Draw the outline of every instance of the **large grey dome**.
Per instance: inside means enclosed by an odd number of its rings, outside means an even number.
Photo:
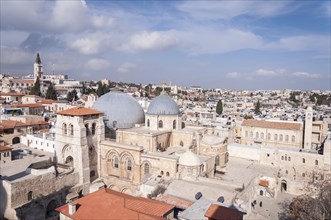
[[[131,96],[125,93],[121,92],[116,92],[112,91],[102,96],[94,103],[93,108],[105,113],[106,121],[107,126],[111,128],[131,128],[135,126],[135,124],[144,123],[145,117],[144,112],[142,108],[136,100]]]
[[[176,115],[180,114],[179,108],[178,107],[176,103],[173,99],[166,95],[160,95],[153,99],[148,108],[147,113],[147,114],[156,115]]]

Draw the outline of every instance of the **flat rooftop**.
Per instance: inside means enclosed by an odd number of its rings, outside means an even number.
[[[20,155],[21,159],[12,160],[12,161],[5,163],[1,164],[0,169],[0,175],[5,179],[12,181],[16,180],[20,178],[26,178],[30,175],[35,176],[31,174],[28,174],[25,172],[28,167],[33,163],[48,160],[53,158],[54,154],[52,153],[30,148],[22,144],[17,144],[12,146],[13,148],[12,152],[13,154],[17,153],[17,155]]]

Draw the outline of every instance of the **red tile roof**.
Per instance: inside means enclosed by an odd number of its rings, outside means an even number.
[[[0,122],[0,129],[6,129],[18,127],[26,126],[26,124],[22,122],[13,120],[2,120],[4,121]]]
[[[10,106],[10,107],[14,107],[18,108],[21,107],[36,108],[44,108],[44,106],[40,104],[30,103],[26,103],[28,104],[15,104]]]
[[[12,82],[21,83],[25,83],[34,84],[34,80],[28,79],[11,79]]]
[[[11,93],[13,92],[7,93],[1,93],[0,91],[0,96],[24,96],[27,94],[17,93]]]
[[[242,124],[242,126],[262,127],[267,128],[281,129],[296,130],[300,130],[302,126],[301,125],[300,123],[282,122],[269,121],[255,120],[250,119],[248,120],[244,120]]]
[[[57,112],[56,114],[64,115],[75,116],[93,115],[95,115],[103,114],[102,112],[89,108],[82,107],[78,106],[80,107],[76,107],[61,111]]]
[[[43,101],[42,99],[40,103],[43,104],[51,104],[57,102],[55,100],[49,99],[43,99]]]
[[[269,185],[269,181],[267,180],[260,180],[259,183],[260,186],[268,187]]]
[[[0,145],[0,152],[11,151],[12,149],[12,148],[5,146]]]
[[[45,121],[40,121],[24,123],[19,121],[11,120],[2,120],[4,121],[0,122],[0,129],[8,129],[18,127],[25,127],[35,125],[46,125],[49,123]]]
[[[136,197],[121,193],[112,190],[106,189],[101,189],[84,197],[74,201],[77,206],[76,212],[72,215],[68,214],[68,204],[62,206],[57,208],[56,210],[64,215],[76,220],[81,219],[111,219],[115,220],[122,219],[163,219],[164,215],[170,213],[174,208],[174,206],[161,202],[153,200],[140,197]]]
[[[217,205],[218,204],[211,204],[205,214],[205,217],[212,219],[223,220],[242,220],[245,213],[235,209]]]
[[[178,208],[185,209],[192,205],[193,203],[193,202],[179,197],[167,194],[166,195],[162,195],[156,198],[156,200],[160,201],[176,206]]]

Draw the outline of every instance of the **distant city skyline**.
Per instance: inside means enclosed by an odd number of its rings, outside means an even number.
[[[174,85],[198,85],[204,88],[247,89],[251,90],[268,89],[300,89],[305,90],[318,89],[331,90],[330,37],[331,1],[153,1],[13,1],[0,1],[1,15],[1,57],[0,74],[26,75],[33,74],[33,65],[36,53],[40,52],[45,74],[58,73],[68,74],[70,78],[81,80],[100,80],[106,78],[112,81],[161,84],[163,80]]]

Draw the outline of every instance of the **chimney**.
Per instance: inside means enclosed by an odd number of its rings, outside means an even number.
[[[75,204],[71,202],[68,204],[68,212],[71,216],[72,215],[76,212],[76,204]]]

